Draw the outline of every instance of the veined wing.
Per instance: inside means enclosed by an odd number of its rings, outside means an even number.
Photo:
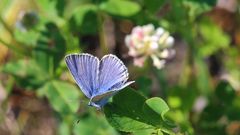
[[[89,54],[84,53],[82,54],[71,54],[66,56],[65,59],[67,66],[72,75],[75,80],[77,84],[85,95],[90,99],[98,87],[99,85],[98,81],[99,63],[99,59]]]
[[[102,106],[106,103],[102,101],[105,101],[113,95],[118,91],[129,85],[134,82],[130,82],[126,83],[128,78],[128,71],[126,67],[121,60],[114,55],[110,55],[105,55],[100,62],[100,66],[99,71],[100,71],[99,76],[99,87],[98,92],[94,95],[92,97],[90,101],[90,105],[93,101],[96,105],[101,106]]]
[[[109,90],[114,89],[120,87],[125,84],[128,78],[128,71],[126,67],[121,60],[114,55],[108,54],[110,55],[106,55],[101,59],[100,64],[99,72],[100,70],[99,77],[99,84],[100,88],[98,93],[103,93],[107,90]]]

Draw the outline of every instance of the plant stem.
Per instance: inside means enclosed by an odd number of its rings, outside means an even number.
[[[103,14],[100,10],[99,8],[98,11],[98,20],[99,26],[98,24],[99,33],[100,47],[102,51],[103,54],[107,54],[109,52],[107,47],[106,44],[106,38],[105,40],[106,36],[105,38],[104,27],[104,18]]]

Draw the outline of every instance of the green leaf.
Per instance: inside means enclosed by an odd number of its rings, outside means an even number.
[[[165,0],[146,0],[142,1],[144,2],[144,7],[145,5],[146,9],[152,13],[156,13],[159,9],[160,11],[161,6],[167,1]]]
[[[121,91],[116,95],[113,98],[113,99],[112,103],[107,104],[104,108],[104,112],[106,116],[107,119],[112,126],[121,131],[128,132],[132,132],[134,131],[152,128],[154,127],[148,123],[142,110],[142,107],[146,99],[146,98],[139,94],[135,91],[134,90],[129,88],[125,88],[125,89]]]
[[[72,18],[71,16],[69,23],[70,21],[70,27],[71,31],[76,32],[80,32],[82,34],[96,34],[98,30],[98,22],[97,7],[94,5],[85,5],[83,6],[79,6],[73,13]]]
[[[33,89],[33,90],[40,87],[42,84],[43,83],[49,79],[49,77],[47,73],[43,71],[35,61],[31,60],[17,60],[19,61],[11,62],[10,62],[3,66],[3,67],[2,71],[9,74],[13,75],[17,81],[17,85],[18,84],[22,87],[28,89]]]
[[[143,106],[143,111],[144,111],[146,116],[151,123],[157,128],[165,132],[170,134],[172,133],[171,128],[175,127],[176,126],[165,117],[166,113],[169,111],[169,107],[168,106],[164,100],[158,97],[154,97],[145,101],[145,104]]]
[[[38,33],[34,31],[22,31],[18,29],[15,29],[14,34],[15,39],[19,42],[22,43],[24,44],[22,45],[26,45],[32,47],[36,46],[37,42],[37,40],[39,37],[39,33]]]
[[[151,98],[147,100],[146,101],[143,107],[144,111],[146,111],[146,112],[150,109],[152,110],[164,119],[164,115],[167,114],[165,113],[169,111],[169,108],[165,101],[163,99],[156,97],[152,98]]]
[[[47,72],[52,76],[55,72],[60,62],[63,58],[65,54],[66,50],[66,43],[64,38],[60,32],[57,26],[53,23],[47,23],[45,26],[45,30],[42,31],[37,43],[36,47],[34,48],[33,55],[36,61],[40,66],[43,69]]]
[[[178,109],[182,110],[183,112],[187,112],[192,109],[193,106],[195,102],[196,96],[197,98],[196,85],[194,81],[190,86],[186,87],[175,86],[170,89],[169,88],[168,99],[168,103],[171,108]],[[186,98],[187,97],[189,98]]]
[[[38,94],[42,96],[46,96],[54,110],[58,112],[63,115],[71,114],[72,113],[76,113],[77,109],[78,110],[80,103],[79,99],[80,95],[79,90],[73,85],[69,83],[64,82],[62,81],[54,80],[48,82],[42,87],[39,89],[38,90]]]
[[[117,131],[112,127],[111,127],[103,116],[104,115],[98,114],[97,114],[94,112],[90,112],[88,116],[80,118],[78,124],[75,126],[73,131],[75,135],[118,135]]]
[[[199,5],[206,4],[210,6],[215,6],[216,5],[216,1],[218,0],[209,0],[211,1],[207,0],[200,0],[202,1],[196,0],[187,0],[190,1],[195,2],[199,4]]]
[[[67,135],[71,133],[70,130],[70,129],[67,122],[61,122],[59,126],[58,134],[61,135]]]
[[[139,89],[144,95],[149,96],[150,94],[149,88],[150,89],[152,84],[152,80],[149,78],[142,76],[140,78],[139,76],[136,80],[136,84]]]
[[[133,131],[133,135],[153,135],[153,134],[158,132],[154,129],[149,129],[145,130],[142,130],[134,132]],[[160,134],[159,133],[159,135],[160,135]]]
[[[223,32],[217,25],[212,22],[204,18],[200,25],[199,30],[200,28],[200,33],[203,39],[203,41],[199,47],[199,52],[202,56],[206,56],[205,57],[217,52],[218,51],[221,49],[227,48],[228,47],[230,43],[230,39],[228,35]]]
[[[227,81],[223,81],[219,83],[215,91],[216,94],[219,100],[224,103],[228,104],[232,104],[231,102],[234,100],[235,96],[235,91],[230,84],[231,83],[225,82]]]
[[[120,16],[127,17],[132,16],[136,14],[140,11],[141,8],[139,4],[135,2],[127,0],[107,0],[106,2],[102,2],[100,5],[100,9],[110,14]]]
[[[168,133],[171,132],[168,127],[168,123],[167,123],[160,118],[167,112],[168,107],[167,107],[165,102],[158,98],[155,98],[147,100],[142,95],[130,88],[125,88],[125,89],[121,91],[116,95],[113,97],[113,101],[112,102],[107,104],[104,108],[104,112],[106,116],[107,119],[112,126],[121,131],[128,132],[135,132],[140,130],[155,129],[159,129],[163,130]],[[152,106],[153,107],[160,106],[162,107],[158,107],[157,108],[157,110],[153,110]],[[162,109],[161,113],[159,116],[158,112]]]
[[[58,12],[57,8],[58,9],[57,5],[59,1],[55,0],[42,0],[38,1],[35,1],[35,3],[38,7],[40,9],[40,13],[41,13],[45,16],[43,17],[47,17],[47,20],[56,22],[59,21]]]
[[[198,16],[202,14],[211,10],[211,6],[210,6],[206,3],[201,1],[189,0],[185,1],[183,1],[184,7],[186,7],[187,10],[188,8],[188,12],[187,12],[189,16],[189,20],[190,18],[192,22],[193,21],[196,20]]]
[[[205,95],[209,95],[211,92],[210,81],[209,77],[210,79],[210,75],[207,65],[206,65],[204,60],[199,56],[195,56],[195,58],[194,58],[197,71],[197,77],[196,79],[197,87],[200,91],[201,93]]]

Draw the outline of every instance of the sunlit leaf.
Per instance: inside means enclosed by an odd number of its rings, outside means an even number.
[[[151,98],[145,101],[145,103],[143,107],[144,111],[148,111],[147,107],[148,108],[149,108],[159,115],[160,117],[164,119],[164,115],[167,114],[165,113],[169,111],[169,108],[165,101],[163,99],[156,97],[152,98]]]
[[[127,0],[108,0],[106,1],[101,3],[100,8],[104,11],[110,14],[119,16],[128,17],[134,15],[139,12],[141,8],[139,4],[135,2]]]
[[[20,43],[23,43],[21,44],[26,45],[32,47],[36,46],[37,40],[40,34],[35,32],[36,31],[23,31],[25,32],[18,30],[20,29],[16,29],[14,32],[15,39]]]
[[[208,56],[214,53],[215,53],[221,49],[227,48],[229,46],[230,40],[230,39],[227,34],[222,31],[217,25],[208,20],[203,20],[200,25],[200,33],[203,39],[203,43],[199,46],[199,53],[203,56]]]

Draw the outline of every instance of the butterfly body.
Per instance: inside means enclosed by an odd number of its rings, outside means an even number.
[[[96,57],[92,55],[85,53],[81,53],[83,54],[71,54],[66,56],[65,59],[68,68],[71,73],[77,84],[85,95],[90,99],[89,105],[92,106],[96,106],[94,107],[100,108],[107,103],[108,99],[120,90],[134,82],[127,82],[128,76],[128,72],[126,67],[121,60],[114,55],[110,54],[105,56],[100,60]]]

